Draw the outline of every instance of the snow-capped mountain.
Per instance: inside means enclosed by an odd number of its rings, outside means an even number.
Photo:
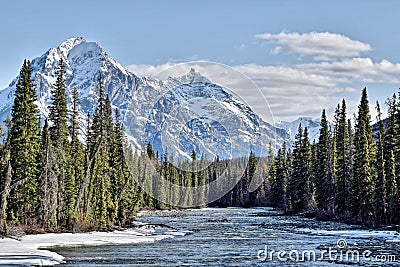
[[[185,158],[189,158],[193,149],[199,154],[204,153],[209,158],[217,155],[223,158],[245,156],[252,150],[259,154],[261,150],[267,149],[269,141],[277,145],[290,138],[285,132],[265,122],[246,105],[235,97],[191,68],[187,74],[180,77],[171,77],[164,81],[148,77],[139,77],[114,60],[96,42],[88,42],[83,38],[73,38],[63,42],[60,46],[50,49],[40,57],[36,58],[31,61],[38,99],[37,104],[43,117],[48,116],[48,107],[51,102],[51,90],[55,80],[57,66],[60,59],[64,59],[66,70],[67,97],[70,104],[72,97],[72,88],[77,87],[79,91],[81,120],[84,126],[86,113],[92,114],[96,105],[98,96],[98,79],[101,72],[103,85],[110,99],[112,106],[120,110],[128,138],[136,149],[140,149],[148,140],[152,143],[155,150],[162,154],[167,151],[172,154]],[[13,101],[17,76],[8,87],[0,91],[0,120],[3,121],[10,114]]]
[[[299,118],[293,121],[289,122],[285,121],[281,121],[276,123],[275,124],[276,127],[284,129],[290,136],[290,140],[293,142],[295,140],[295,136],[298,131],[300,123],[303,129],[307,127],[309,135],[310,141],[312,142],[317,140],[318,142],[321,119],[319,118],[303,117],[299,117]]]

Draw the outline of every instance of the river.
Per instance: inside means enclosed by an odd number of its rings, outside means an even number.
[[[174,229],[187,234],[151,243],[144,243],[125,245],[116,245],[85,247],[59,248],[53,250],[66,257],[66,266],[222,266],[350,266],[400,266],[400,238],[398,233],[394,231],[380,231],[364,230],[357,227],[335,222],[319,222],[313,219],[283,216],[277,212],[267,208],[228,208],[224,209],[212,208],[175,211],[162,211],[148,212],[140,214],[138,221]]]

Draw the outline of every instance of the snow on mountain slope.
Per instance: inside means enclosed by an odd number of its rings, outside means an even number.
[[[303,129],[307,127],[309,135],[310,141],[312,142],[315,140],[317,143],[319,136],[319,132],[321,120],[320,118],[301,117],[291,122],[282,121],[275,123],[276,127],[284,129],[290,136],[290,140],[293,142],[298,131],[298,130],[300,123]]]
[[[285,132],[265,122],[246,105],[221,87],[213,83],[192,68],[182,77],[171,77],[164,81],[148,77],[138,77],[113,59],[96,42],[87,42],[83,37],[69,39],[56,48],[51,48],[41,56],[32,60],[33,78],[35,82],[38,98],[37,103],[42,117],[47,117],[52,87],[55,80],[57,66],[60,59],[64,59],[66,70],[66,78],[68,105],[72,99],[72,89],[77,86],[81,102],[80,113],[82,127],[87,113],[92,114],[96,105],[98,96],[98,80],[101,73],[103,85],[114,109],[119,107],[128,138],[135,148],[139,149],[148,141],[152,142],[154,148],[161,154],[167,150],[185,158],[190,157],[191,150],[213,157],[217,155],[224,158],[249,155],[250,150],[258,152],[267,148],[270,141],[277,146],[290,137]],[[17,76],[8,87],[0,91],[0,120],[3,121],[10,114],[13,101]]]

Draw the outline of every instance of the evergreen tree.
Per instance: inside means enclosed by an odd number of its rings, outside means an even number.
[[[122,198],[127,202],[127,196],[131,193],[130,188],[128,184],[129,180],[129,172],[127,172],[127,168],[126,163],[124,149],[124,132],[123,127],[120,121],[120,114],[117,108],[115,113],[114,130],[114,136],[112,152],[111,161],[110,166],[112,167],[111,186],[111,195],[113,203],[113,208],[112,212],[115,213],[111,216],[115,219],[113,221],[118,220],[121,222],[125,220],[127,215],[127,209],[129,205],[125,202],[122,203]]]
[[[72,215],[71,213],[74,204],[76,188],[74,178],[72,172],[69,152],[68,125],[68,111],[66,93],[65,76],[66,72],[63,60],[61,59],[58,65],[56,74],[57,76],[52,93],[51,98],[52,102],[49,108],[49,117],[51,125],[49,129],[50,138],[54,147],[57,163],[54,170],[57,174],[58,180],[58,220],[64,225],[68,225]]]
[[[325,108],[322,113],[320,126],[320,130],[317,153],[317,161],[315,165],[318,167],[315,181],[316,191],[316,198],[317,204],[319,209],[322,210],[324,206],[326,198],[325,195],[326,190],[325,189],[325,185],[327,172],[326,167],[327,167],[326,163],[328,160],[329,155],[328,154],[330,143],[328,123],[326,117]]]
[[[12,125],[11,121],[8,117],[4,122],[6,123],[7,127],[7,135],[3,131],[1,126],[0,129],[0,136],[2,137],[6,135],[5,140],[4,138],[3,143],[0,147],[0,172],[0,204],[0,236],[6,236],[10,233],[8,232],[7,219],[7,214],[8,200],[11,188],[12,176],[12,171],[10,159],[10,134]]]
[[[247,192],[246,192],[248,196],[247,205],[252,206],[256,203],[257,197],[257,188],[253,188],[252,185],[259,185],[258,180],[258,176],[256,172],[257,172],[258,160],[254,152],[251,151],[249,156],[248,167],[248,187]]]
[[[51,98],[52,102],[49,108],[49,117],[51,124],[49,128],[50,137],[54,144],[58,145],[55,147],[61,147],[65,151],[69,144],[68,137],[68,127],[67,123],[68,119],[68,111],[66,95],[65,75],[66,73],[64,63],[61,58],[58,65],[56,74],[57,76],[56,81],[53,88],[51,92],[52,94]]]
[[[190,169],[191,181],[190,189],[193,193],[192,194],[192,201],[191,205],[192,207],[193,203],[198,203],[198,201],[195,201],[198,199],[198,195],[195,193],[199,192],[195,189],[198,189],[198,174],[197,159],[197,155],[195,150],[193,148],[191,155],[191,165],[192,165]]]
[[[399,109],[399,105],[398,100],[395,93],[392,98],[387,99],[386,103],[388,106],[388,119],[387,128],[384,137],[384,152],[386,183],[386,202],[388,206],[387,215],[387,219],[388,223],[398,223],[400,215],[400,209],[399,190],[398,188],[399,184],[398,169],[397,167],[399,163],[398,158],[399,158],[400,140],[400,120],[398,120]]]
[[[287,154],[286,143],[283,143],[282,148],[278,150],[277,159],[276,157],[275,163],[271,167],[271,175],[275,176],[273,187],[271,183],[271,190],[273,194],[276,207],[282,209],[286,209],[286,190],[288,177]]]
[[[80,142],[79,139],[80,132],[79,117],[79,105],[81,104],[79,98],[79,94],[78,90],[75,86],[73,89],[72,96],[72,110],[70,118],[70,124],[69,131],[71,139],[71,151],[74,152],[77,148]]]
[[[105,97],[105,94],[100,74],[99,81],[99,93],[98,104],[95,110],[91,130],[92,137],[91,146],[93,158],[91,169],[91,181],[89,192],[89,212],[93,222],[99,223],[102,226],[106,226],[113,220],[112,216],[115,215],[114,211],[116,207],[112,206],[111,195],[111,171],[110,163],[111,157],[110,150],[110,146],[112,138],[112,113],[110,103],[108,97]]]
[[[69,175],[67,178],[65,186],[66,204],[66,213],[67,217],[66,219],[68,227],[73,226],[77,218],[77,215],[75,211],[76,197],[77,199],[78,189],[83,180],[84,174],[84,165],[85,159],[83,146],[79,139],[80,132],[79,119],[79,109],[80,102],[78,89],[74,86],[72,97],[72,109],[70,117],[70,122],[69,131],[71,142],[70,144],[69,159],[74,159],[69,161]]]
[[[383,141],[385,133],[384,124],[382,120],[382,115],[379,103],[378,101],[376,105],[377,115],[377,122],[379,126],[379,130],[376,136],[377,143],[376,164],[377,177],[374,189],[375,190],[374,195],[374,200],[375,220],[378,222],[385,222],[387,208],[386,186],[385,160],[385,156],[384,145]]]
[[[293,148],[293,156],[291,182],[291,200],[294,213],[305,211],[310,208],[312,198],[311,191],[311,186],[310,182],[311,178],[311,149],[309,140],[308,136],[308,132],[307,128],[303,131],[300,124],[298,131],[295,137],[295,142]]]
[[[320,130],[319,139],[317,146],[317,159],[315,163],[317,165],[316,172],[316,199],[319,210],[323,211],[325,213],[329,213],[333,215],[334,211],[332,204],[335,196],[334,191],[334,172],[332,146],[332,139],[330,135],[329,127],[328,122],[326,116],[325,110],[323,110],[321,118]]]
[[[336,115],[335,130],[335,157],[336,163],[335,167],[336,185],[336,209],[339,214],[343,214],[347,209],[349,202],[349,198],[347,190],[349,186],[350,172],[350,139],[348,129],[346,114],[346,103],[343,98],[341,108],[339,104],[339,111]]]
[[[151,144],[150,141],[149,141],[146,146],[146,151],[148,156],[151,160],[155,158],[155,154]]]
[[[282,147],[278,151],[276,159],[270,161],[269,177],[271,185],[271,201],[273,206],[277,208],[284,209],[286,202],[287,169],[286,162],[286,144],[284,143]]]
[[[48,121],[46,118],[42,133],[41,141],[42,163],[42,170],[40,178],[40,216],[41,222],[44,227],[48,229],[54,229],[58,227],[58,220],[57,216],[58,204],[58,183],[57,174],[55,171],[57,163],[55,154],[51,143],[49,131],[48,126]]]
[[[21,69],[16,87],[14,104],[12,108],[12,125],[10,139],[11,148],[10,153],[11,166],[13,171],[13,184],[18,183],[19,186],[14,188],[11,193],[9,210],[12,216],[24,224],[28,224],[30,219],[34,220],[36,212],[38,208],[38,178],[40,171],[40,129],[38,116],[38,109],[35,103],[36,96],[31,77],[32,72],[30,62],[25,60]]]
[[[364,88],[362,92],[362,97],[358,109],[358,113],[355,131],[354,143],[355,147],[354,162],[354,173],[351,196],[351,204],[353,216],[365,223],[371,223],[373,212],[372,208],[373,206],[373,182],[375,175],[375,169],[374,167],[376,156],[375,142],[373,138],[371,123],[371,119],[369,111],[369,105],[366,88]]]

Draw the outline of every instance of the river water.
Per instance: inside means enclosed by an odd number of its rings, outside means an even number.
[[[379,231],[363,230],[356,227],[334,222],[319,222],[315,220],[297,217],[286,217],[268,208],[255,208],[249,209],[237,208],[215,209],[208,208],[204,209],[176,211],[159,211],[140,214],[138,221],[176,230],[187,234],[181,236],[177,236],[152,243],[142,243],[126,245],[116,245],[85,247],[61,248],[53,249],[58,253],[66,257],[66,266],[350,266],[400,266],[400,237],[396,231]]]

